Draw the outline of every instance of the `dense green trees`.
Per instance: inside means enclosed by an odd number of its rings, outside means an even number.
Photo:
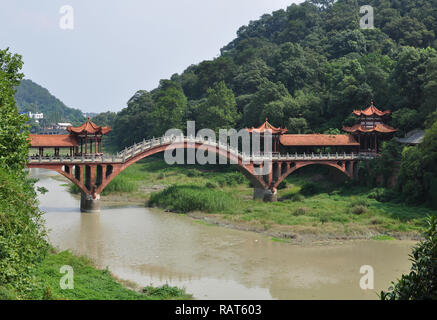
[[[0,196],[0,298],[14,295],[30,288],[35,265],[44,257],[47,247],[42,219],[42,215],[37,206],[36,196],[32,182],[28,180],[24,167],[28,153],[28,144],[27,140],[28,132],[25,122],[25,117],[18,114],[14,98],[14,91],[23,76],[20,72],[22,65],[21,56],[13,55],[7,50],[0,50]]]
[[[298,5],[293,4],[286,9],[267,14],[239,29],[236,38],[222,49],[219,58],[189,66],[182,74],[175,74],[150,93],[139,91],[128,103],[128,107],[116,115],[114,122],[114,143],[120,148],[142,139],[162,134],[167,129],[181,126],[185,120],[196,120],[196,128],[208,128],[258,126],[268,117],[272,124],[288,128],[291,133],[320,133],[356,123],[356,118],[350,115],[352,111],[367,106],[372,98],[377,106],[394,111],[390,124],[400,129],[396,135],[401,136],[412,129],[423,128],[426,118],[432,124],[432,114],[437,108],[437,41],[435,36],[437,31],[437,0],[404,0],[400,1],[384,0],[309,0]],[[360,9],[361,5],[370,5],[374,7],[375,29],[359,29]],[[413,189],[412,172],[421,173],[405,167],[401,172]],[[405,166],[410,166],[408,159],[414,159],[419,151],[412,149],[404,152]],[[424,178],[425,186],[434,185]],[[419,192],[417,187],[410,195]]]
[[[30,80],[24,79],[18,84],[15,96],[20,113],[29,111],[34,112],[40,112],[44,113],[44,119],[41,123],[71,122],[74,124],[81,124],[85,119],[80,110],[67,107],[65,104],[55,97],[46,89],[42,87]]]
[[[437,218],[434,216],[426,218],[427,225],[424,234],[424,239],[415,246],[410,257],[412,261],[412,265],[410,273],[402,276],[396,283],[392,283],[392,285],[387,292],[382,291],[380,295],[381,300],[433,300],[437,299]]]
[[[437,12],[431,3],[437,4],[437,0],[430,1],[348,0],[309,0],[299,5],[293,4],[286,9],[263,15],[260,19],[240,28],[237,33],[237,38],[223,48],[218,58],[190,66],[181,75],[176,74],[150,93],[154,118],[160,121],[160,129],[141,129],[139,134],[132,130],[132,139],[120,137],[115,140],[119,147],[125,145],[122,139],[133,140],[158,134],[172,127],[179,127],[184,120],[197,120],[196,128],[234,125],[238,127],[259,125],[267,116],[274,125],[289,126],[292,132],[323,132],[330,128],[340,128],[342,124],[349,124],[353,120],[349,116],[352,110],[363,107],[373,99],[378,106],[394,111],[393,124],[399,128],[400,135],[414,128],[422,127],[427,116],[437,108],[437,57],[435,34],[437,30]],[[151,104],[137,99],[138,92],[128,104],[128,108],[117,115],[116,123],[128,123],[134,121],[131,116],[152,120],[149,108]],[[211,90],[215,90],[219,82],[235,95],[237,111],[229,112],[229,105],[223,100],[223,111],[211,105]],[[373,5],[375,15],[375,30],[359,29],[360,5]],[[174,105],[177,111],[173,111],[172,102],[158,103],[158,94],[168,91],[161,86],[180,84],[179,103]],[[115,130],[114,135],[125,135],[126,130]],[[181,111],[185,108],[184,95],[187,101],[187,112]],[[206,117],[207,109],[214,116]]]
[[[406,148],[403,152],[398,184],[400,191],[407,202],[414,203],[426,203],[437,208],[437,169],[436,165],[437,161],[437,121],[434,121],[430,128],[426,130],[424,141],[419,146]]]

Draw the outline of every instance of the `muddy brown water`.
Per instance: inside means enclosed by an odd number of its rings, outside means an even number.
[[[385,289],[403,273],[408,272],[411,265],[408,256],[415,241],[352,241],[321,243],[304,245],[276,242],[261,234],[229,229],[218,226],[210,226],[188,217],[142,207],[103,207],[100,214],[80,213],[79,200],[69,193],[61,180],[53,178],[54,173],[40,169],[31,169],[31,175],[40,179],[38,185],[46,187],[49,192],[39,197],[41,209],[46,212],[45,218],[51,244],[61,250],[68,249],[77,254],[85,255],[92,259],[98,267],[107,268],[119,278],[132,281],[141,286],[167,284],[183,287],[197,299],[377,299],[377,293]],[[361,276],[360,267],[364,265],[371,265],[374,271],[374,290],[362,290],[359,285]]]

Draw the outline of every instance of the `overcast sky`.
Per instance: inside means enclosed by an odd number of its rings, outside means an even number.
[[[150,90],[157,87],[160,79],[168,78],[175,73],[180,73],[190,65],[217,57],[221,48],[235,38],[239,27],[259,18],[262,14],[285,8],[292,3],[301,3],[301,0],[110,0],[19,0],[9,1],[1,0],[0,11],[0,49],[10,47],[11,51],[23,55],[25,77],[34,81],[46,88],[68,106],[89,112],[118,111],[126,106],[127,100],[138,90],[143,89]],[[70,5],[74,11],[74,29],[61,29],[60,19],[67,14],[59,12],[64,5]]]

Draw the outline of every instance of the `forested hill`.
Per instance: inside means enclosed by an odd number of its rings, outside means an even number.
[[[23,79],[17,89],[15,94],[15,98],[20,112],[25,112],[29,111],[34,112],[40,112],[44,113],[44,122],[52,123],[61,122],[70,122],[78,124],[85,120],[80,110],[67,107],[64,103],[54,96],[46,89],[34,82],[28,79]]]
[[[162,135],[168,128],[183,127],[186,119],[195,120],[197,128],[241,127],[259,125],[267,116],[272,124],[288,127],[290,133],[324,132],[356,121],[351,116],[352,110],[367,106],[373,98],[378,108],[393,110],[392,125],[401,129],[399,134],[424,125],[425,120],[437,108],[437,40],[437,0],[339,0],[334,3],[330,0],[310,0],[298,5],[293,4],[286,9],[267,14],[237,30],[237,38],[223,48],[218,58],[190,66],[181,74],[172,75],[171,80],[162,80],[158,88],[149,92],[140,89],[128,102],[128,107],[118,113],[113,121],[114,133],[114,143],[119,147],[123,147],[143,138]],[[360,29],[360,8],[364,5],[374,6],[375,29]]]

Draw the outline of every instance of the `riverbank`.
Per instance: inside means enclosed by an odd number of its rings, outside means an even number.
[[[289,177],[278,192],[279,201],[275,203],[268,203],[252,200],[253,189],[243,175],[231,167],[195,166],[168,166],[162,160],[150,159],[143,162],[136,163],[120,174],[114,181],[118,191],[111,191],[111,187],[101,196],[102,205],[112,205],[121,204],[142,205],[146,203],[177,213],[186,213],[193,218],[227,227],[264,233],[272,237],[288,241],[331,239],[418,239],[423,226],[424,218],[427,214],[436,213],[427,208],[408,206],[401,203],[376,201],[385,193],[380,189],[370,190],[363,186],[340,182],[335,182],[339,177],[323,168],[316,173],[304,170]],[[128,188],[128,192],[123,192],[123,184]]]
[[[18,296],[9,291],[9,297],[2,298],[34,300],[146,300],[192,299],[191,295],[186,293],[184,289],[165,285],[160,287],[138,287],[135,283],[116,278],[108,269],[102,270],[96,268],[90,260],[85,257],[79,257],[74,255],[68,251],[57,252],[52,250],[44,259],[35,272],[35,284],[28,292]],[[62,266],[71,266],[73,282],[67,281],[65,283],[74,285],[72,289],[62,289],[60,285],[61,279],[67,274],[60,272]]]

